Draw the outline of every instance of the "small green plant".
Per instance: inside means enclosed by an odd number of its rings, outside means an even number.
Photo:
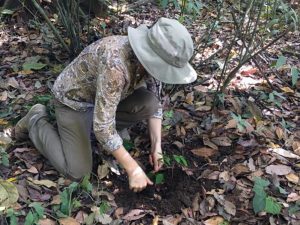
[[[180,155],[177,155],[173,154],[172,156],[166,155],[168,154],[163,154],[162,159],[164,163],[167,167],[173,167],[176,163],[182,166],[188,167],[188,163],[184,156]]]
[[[148,175],[148,177],[152,180],[153,180],[156,185],[163,184],[165,181],[165,174],[163,173],[156,173],[150,172]]]
[[[74,208],[78,207],[78,201],[75,199],[73,199],[73,195],[76,190],[78,190],[79,185],[77,182],[73,182],[60,193],[60,196],[61,202],[58,214],[61,216],[61,213],[66,216],[70,216],[71,212],[75,209]]]
[[[257,177],[254,180],[254,185],[253,190],[255,194],[253,200],[253,209],[255,213],[258,213],[264,211],[271,214],[276,215],[280,214],[282,208],[281,204],[276,201],[273,197],[267,195],[267,194],[265,190],[270,184],[271,183],[267,180]]]
[[[231,112],[231,115],[232,117],[237,123],[238,130],[241,132],[245,130],[247,127],[248,126],[250,125],[247,121],[243,119],[241,115],[237,114],[239,115],[237,115]]]
[[[100,215],[106,214],[110,208],[110,206],[107,201],[103,200],[102,200],[100,204],[99,209]]]
[[[174,160],[180,165],[183,166],[187,167],[188,165],[188,163],[184,156],[180,155],[173,155]]]
[[[3,147],[0,146],[0,166],[1,164],[7,167],[9,166],[9,156]]]
[[[181,22],[184,18],[185,20],[185,15],[190,15],[194,16],[194,17],[200,13],[200,11],[203,7],[203,5],[201,1],[197,0],[160,0],[160,4],[163,9],[164,9],[171,3],[173,4],[175,8],[180,10],[180,18]]]
[[[28,206],[32,208],[29,212],[25,218],[25,222],[24,225],[29,225],[36,224],[39,219],[43,218],[44,214],[44,207],[39,203],[36,202],[32,203]]]

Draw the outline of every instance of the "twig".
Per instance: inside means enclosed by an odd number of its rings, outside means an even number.
[[[223,86],[222,86],[221,90],[223,93],[225,89],[238,71],[244,64],[248,62],[259,54],[264,51],[271,46],[280,39],[285,36],[288,32],[286,31],[284,31],[268,44],[263,47],[259,50],[253,54],[252,54],[245,59],[240,62],[229,74],[224,82]]]
[[[46,21],[48,25],[49,25],[53,32],[56,37],[67,51],[70,53],[70,49],[69,48],[66,44],[63,39],[60,35],[58,31],[51,22],[47,16],[45,12],[36,1],[37,0],[31,0],[33,4],[35,7],[43,17]]]

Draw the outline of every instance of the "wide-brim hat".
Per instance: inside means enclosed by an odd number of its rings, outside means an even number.
[[[192,56],[193,52],[193,42],[189,33],[185,27],[176,20],[164,18],[160,18],[150,29],[145,25],[141,25],[137,28],[128,27],[128,35],[130,44],[136,56],[147,72],[159,81],[170,84],[186,84],[195,81],[197,77],[197,73],[188,62]]]

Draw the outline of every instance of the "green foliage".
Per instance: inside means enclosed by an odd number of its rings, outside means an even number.
[[[23,70],[39,70],[45,67],[46,66],[48,65],[41,63],[37,62],[42,58],[39,56],[32,56],[34,57],[30,57],[26,58],[26,59],[23,65],[22,66]]]
[[[276,215],[280,214],[282,207],[275,199],[269,196],[266,198],[265,207],[265,211],[268,213],[272,213],[270,214]]]
[[[179,164],[183,166],[187,167],[188,165],[187,161],[184,156],[180,155],[173,155],[174,160]]]
[[[292,85],[295,86],[299,78],[299,71],[296,67],[292,67],[291,70],[292,81]]]
[[[172,3],[175,8],[179,10],[180,10],[180,16],[181,16],[180,20],[184,19],[184,15],[190,15],[195,16],[200,13],[200,11],[203,7],[203,5],[201,1],[197,0],[160,0],[160,5],[164,10],[168,5],[168,4]]]
[[[280,214],[282,207],[275,199],[270,196],[268,196],[265,190],[270,184],[271,183],[267,180],[257,177],[254,180],[254,185],[253,190],[255,194],[253,200],[253,209],[256,214],[262,211],[276,215]]]
[[[104,201],[101,201],[99,208],[100,215],[106,214],[109,209],[110,209],[110,204],[109,206],[108,202],[103,200]]]
[[[292,215],[299,211],[300,211],[300,201],[299,200],[297,201],[293,204],[291,204],[288,210],[289,214]]]
[[[34,105],[35,104],[39,103],[44,105],[48,105],[51,99],[53,99],[53,96],[50,94],[43,94],[45,95],[40,95],[34,96],[33,101],[34,101]]]
[[[6,218],[8,218],[10,222],[9,225],[18,225],[18,219],[15,211],[11,208],[9,208],[6,213]]]
[[[165,177],[163,173],[156,173],[155,176],[155,184],[158,184],[156,185],[164,183],[165,179]]]
[[[1,164],[7,167],[9,166],[9,156],[3,147],[0,146],[0,166]]]
[[[241,115],[235,115],[235,114],[231,112],[231,115],[233,119],[237,122],[237,126],[239,130],[240,132],[241,130],[241,132],[245,130],[249,124],[246,120],[243,119]]]
[[[77,190],[79,185],[77,182],[74,182],[70,184],[69,187],[66,187],[63,192],[60,193],[61,204],[60,207],[60,212],[64,214],[65,215],[70,216],[71,213],[73,209],[76,204],[75,200],[73,200],[73,193]]]
[[[130,140],[128,140],[124,139],[123,141],[123,145],[126,150],[129,151],[132,149],[133,149],[134,145],[134,143]]]
[[[174,111],[172,110],[168,111],[165,111],[164,113],[164,117],[169,119],[173,118],[174,114]]]
[[[89,182],[90,178],[90,175],[86,175],[83,179],[80,184],[80,187],[84,190],[89,193],[92,191],[93,187],[90,181]]]
[[[286,100],[286,99],[283,95],[282,93],[278,93],[277,91],[271,91],[273,92],[269,93],[267,101],[274,104],[275,105],[279,107],[281,107],[282,103],[281,105],[282,100]]]
[[[31,207],[35,210],[30,210],[28,214],[26,215],[25,220],[25,225],[29,225],[36,224],[39,219],[43,218],[44,214],[44,208],[40,203],[34,202],[29,205],[29,207]]]
[[[276,62],[275,68],[278,69],[282,67],[282,66],[286,64],[286,57],[282,56],[279,56],[279,57]]]

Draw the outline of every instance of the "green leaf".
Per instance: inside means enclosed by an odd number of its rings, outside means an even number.
[[[279,56],[279,57],[276,62],[275,68],[278,69],[283,66],[286,62],[286,57],[282,56]]]
[[[164,174],[162,173],[157,173],[155,176],[155,184],[160,184],[164,183],[165,179]]]
[[[263,190],[266,186],[267,188],[270,184],[270,182],[269,181],[259,177],[255,177],[254,179],[255,185],[254,183],[253,191],[256,193],[260,193],[262,189]]]
[[[9,166],[9,161],[8,154],[4,151],[2,152],[0,152],[0,157],[1,161],[0,159],[0,166],[2,164],[7,167]]]
[[[266,203],[266,197],[267,197],[265,192],[262,190],[263,191],[258,194],[256,193],[253,199],[253,209],[256,214],[259,212],[263,211],[265,209]]]
[[[27,215],[25,219],[25,224],[23,225],[33,225],[35,221],[35,219],[33,213],[30,211]]]
[[[173,118],[174,113],[173,110],[169,110],[171,111],[166,111],[164,112],[164,116],[167,118]]]
[[[102,215],[106,213],[109,209],[110,207],[107,201],[102,201],[99,207],[100,216],[101,215]]]
[[[10,219],[10,223],[8,224],[13,225],[18,225],[18,217],[17,219],[16,215],[12,215],[8,218]]]
[[[129,151],[134,147],[134,145],[132,141],[124,139],[123,141],[123,145],[126,150]]]
[[[40,204],[42,203],[35,202],[33,204],[32,202],[29,206],[34,208],[37,214],[39,219],[43,217],[44,213],[44,207]]]
[[[60,192],[60,196],[61,202],[60,211],[65,215],[69,215],[70,211],[70,201],[68,191],[66,188],[61,194]]]
[[[167,6],[169,2],[169,0],[161,0],[160,3],[162,8],[165,9]]]
[[[299,72],[297,68],[296,67],[292,67],[291,69],[292,81],[292,85],[295,86],[297,82],[297,81],[299,78]]]
[[[87,174],[83,179],[80,186],[82,187],[82,189],[88,192],[91,192],[93,187],[89,180],[90,178],[89,174],[88,176]]]
[[[266,199],[265,207],[265,211],[274,215],[276,215],[280,214],[282,208],[281,204],[280,204],[273,198],[269,196]]]
[[[39,70],[45,67],[46,65],[47,64],[39,63],[34,63],[36,62],[30,63],[31,62],[27,63],[24,63],[22,66],[23,70]]]
[[[177,155],[173,155],[174,160],[181,165],[186,166],[187,168],[188,164],[186,160],[183,156]]]
[[[0,207],[4,207],[7,208],[11,206],[15,203],[16,203],[19,197],[19,195],[17,189],[14,185],[13,183],[0,179]]]

